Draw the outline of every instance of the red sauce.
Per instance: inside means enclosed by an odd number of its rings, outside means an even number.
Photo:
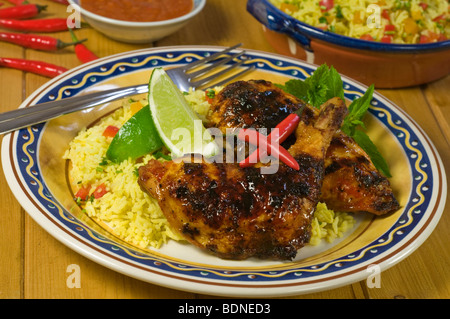
[[[167,20],[179,17],[188,13],[193,9],[193,0],[81,0],[81,6],[88,11],[102,16],[119,20],[138,22],[146,22]]]

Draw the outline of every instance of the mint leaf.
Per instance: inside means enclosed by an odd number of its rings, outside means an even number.
[[[304,100],[308,93],[309,88],[308,84],[301,80],[295,79],[294,80],[290,80],[286,82],[284,86],[279,86],[285,91],[303,100]]]
[[[365,114],[370,106],[370,103],[372,99],[374,90],[374,85],[371,85],[362,97],[354,100],[350,105],[349,108],[349,114],[352,120],[361,120],[362,118]]]
[[[387,177],[392,177],[387,163],[377,148],[375,144],[374,144],[366,133],[360,130],[356,130],[352,136],[356,143],[367,153],[375,167],[380,171]]]
[[[337,71],[332,67],[331,66],[328,72],[328,78],[327,82],[328,90],[327,96],[329,100],[330,99],[334,97],[338,97],[342,99],[343,100],[345,99],[343,87],[343,82],[341,77]]]
[[[343,82],[339,74],[333,67],[328,67],[325,63],[316,69],[314,73],[303,81],[298,79],[289,80],[283,85],[277,85],[277,86],[316,108],[320,108],[320,106],[331,98],[338,97],[344,100],[345,99],[343,86]],[[372,84],[362,97],[356,99],[349,105],[348,114],[344,120],[341,129],[345,134],[355,139],[359,146],[366,152],[377,169],[387,177],[391,177],[387,163],[369,137],[362,131],[356,129],[359,127],[366,129],[362,120],[368,109],[373,96],[374,88]]]
[[[336,97],[344,98],[343,82],[338,72],[332,67],[329,68],[326,64],[323,64],[314,71],[314,73],[303,81],[298,79],[290,80],[285,83],[285,85],[278,85],[280,88],[317,108],[330,99]]]
[[[375,86],[371,85],[362,97],[355,99],[350,105],[348,109],[348,113],[344,120],[341,128],[343,132],[349,136],[353,136],[355,134],[355,130],[357,126],[361,126],[365,128],[364,123],[363,125],[362,119],[365,114],[370,106],[370,102],[372,99]]]
[[[355,99],[350,105],[348,109],[348,114],[344,120],[341,129],[347,135],[353,138],[360,147],[367,153],[375,167],[387,177],[391,177],[388,165],[375,145],[370,139],[368,135],[362,131],[357,129],[358,125],[365,129],[365,126],[362,120],[368,109],[373,96],[374,88],[372,84],[362,97]]]

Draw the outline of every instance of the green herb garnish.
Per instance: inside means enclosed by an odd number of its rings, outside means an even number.
[[[338,72],[332,67],[328,68],[327,64],[323,64],[309,77],[304,80],[296,79],[290,80],[285,83],[285,85],[277,85],[287,92],[299,98],[317,108],[330,99],[336,97],[344,98],[343,82]]]
[[[211,99],[213,99],[215,96],[215,91],[212,89],[208,89],[206,92],[206,96]]]
[[[371,85],[362,97],[355,99],[350,105],[348,114],[344,120],[341,128],[344,133],[353,138],[360,147],[368,154],[376,168],[382,172],[386,177],[391,177],[388,165],[374,143],[372,142],[367,134],[358,128],[361,127],[365,130],[365,126],[362,120],[367,111],[370,106],[375,86]]]
[[[324,63],[309,77],[303,81],[298,79],[290,80],[283,85],[277,85],[287,92],[299,98],[317,108],[330,99],[334,97],[344,98],[343,82],[339,74],[333,67],[329,67]],[[365,126],[362,120],[367,111],[370,106],[375,86],[371,85],[363,96],[354,100],[350,105],[348,109],[348,114],[344,120],[341,128],[344,133],[353,138],[358,145],[366,152],[377,169],[387,177],[391,177],[390,171],[387,163],[375,145],[370,138],[361,128],[365,130]]]
[[[338,6],[337,4],[336,9],[336,17],[340,19],[344,18],[344,16],[342,12],[342,9],[339,4]]]
[[[326,18],[322,16],[322,17],[319,18],[319,23],[328,24],[327,19]]]
[[[172,160],[172,157],[169,155],[167,155],[161,152],[162,151],[158,151],[153,154],[153,157],[154,155],[155,159],[159,159],[161,158],[168,161]]]

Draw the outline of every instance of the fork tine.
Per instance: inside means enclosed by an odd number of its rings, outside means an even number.
[[[242,65],[245,61],[242,60],[230,66],[229,67],[213,74],[205,78],[199,80],[195,82],[191,83],[193,87],[199,87],[204,85],[219,77],[219,76],[223,75],[236,68]],[[218,83],[221,83],[227,82],[231,79],[233,79],[242,74],[254,68],[246,68],[248,69],[242,71],[235,75],[231,76],[226,79],[225,79]]]
[[[235,49],[242,45],[242,43],[240,43],[233,46],[227,48],[222,51],[215,53],[210,56],[206,58],[195,61],[188,64],[183,67],[179,68],[186,71],[193,68],[199,66],[208,62],[216,59],[222,55],[231,51],[234,49]]]
[[[210,71],[233,60],[234,59],[239,57],[245,53],[245,51],[242,51],[227,57],[227,58],[222,59],[217,61],[212,61],[214,62],[210,65],[198,71],[187,73],[191,79],[192,79],[201,75],[205,74]]]
[[[231,76],[226,78],[221,81],[207,87],[206,88],[206,89],[211,88],[214,86],[222,86],[234,79],[235,79],[246,73],[251,71],[255,69],[255,66],[251,66]]]
[[[244,61],[242,60],[238,62],[234,64],[233,64],[228,67],[224,69],[214,73],[209,76],[200,79],[191,83],[194,87],[199,87],[217,78],[235,68],[238,67],[244,63]]]

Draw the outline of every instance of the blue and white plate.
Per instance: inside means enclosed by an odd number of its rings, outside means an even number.
[[[391,183],[402,208],[393,214],[381,217],[364,214],[355,215],[358,224],[347,235],[330,244],[325,242],[317,246],[309,246],[301,249],[295,260],[286,262],[257,260],[235,261],[223,260],[206,254],[191,245],[171,242],[160,249],[140,249],[113,236],[101,225],[84,216],[73,201],[67,178],[67,163],[62,157],[73,137],[82,129],[118,106],[115,102],[89,110],[63,116],[48,122],[8,134],[4,137],[2,147],[2,162],[9,185],[16,198],[33,219],[54,237],[83,256],[116,271],[144,281],[172,288],[205,294],[240,297],[268,297],[296,295],[330,289],[368,279],[376,271],[382,271],[401,261],[422,244],[438,223],[446,201],[447,188],[444,168],[435,147],[421,128],[401,109],[376,92],[366,121],[369,134],[389,163],[393,177]],[[31,95],[20,107],[26,107],[48,101],[84,93],[147,82],[153,68],[183,65],[224,49],[220,47],[190,46],[154,48],[124,53],[100,59],[71,70],[47,83]],[[278,55],[251,50],[247,50],[244,63],[256,66],[256,71],[246,75],[245,79],[264,79],[281,84],[291,78],[303,79],[311,74],[317,66]],[[346,97],[351,100],[362,95],[368,87],[343,76]]]

